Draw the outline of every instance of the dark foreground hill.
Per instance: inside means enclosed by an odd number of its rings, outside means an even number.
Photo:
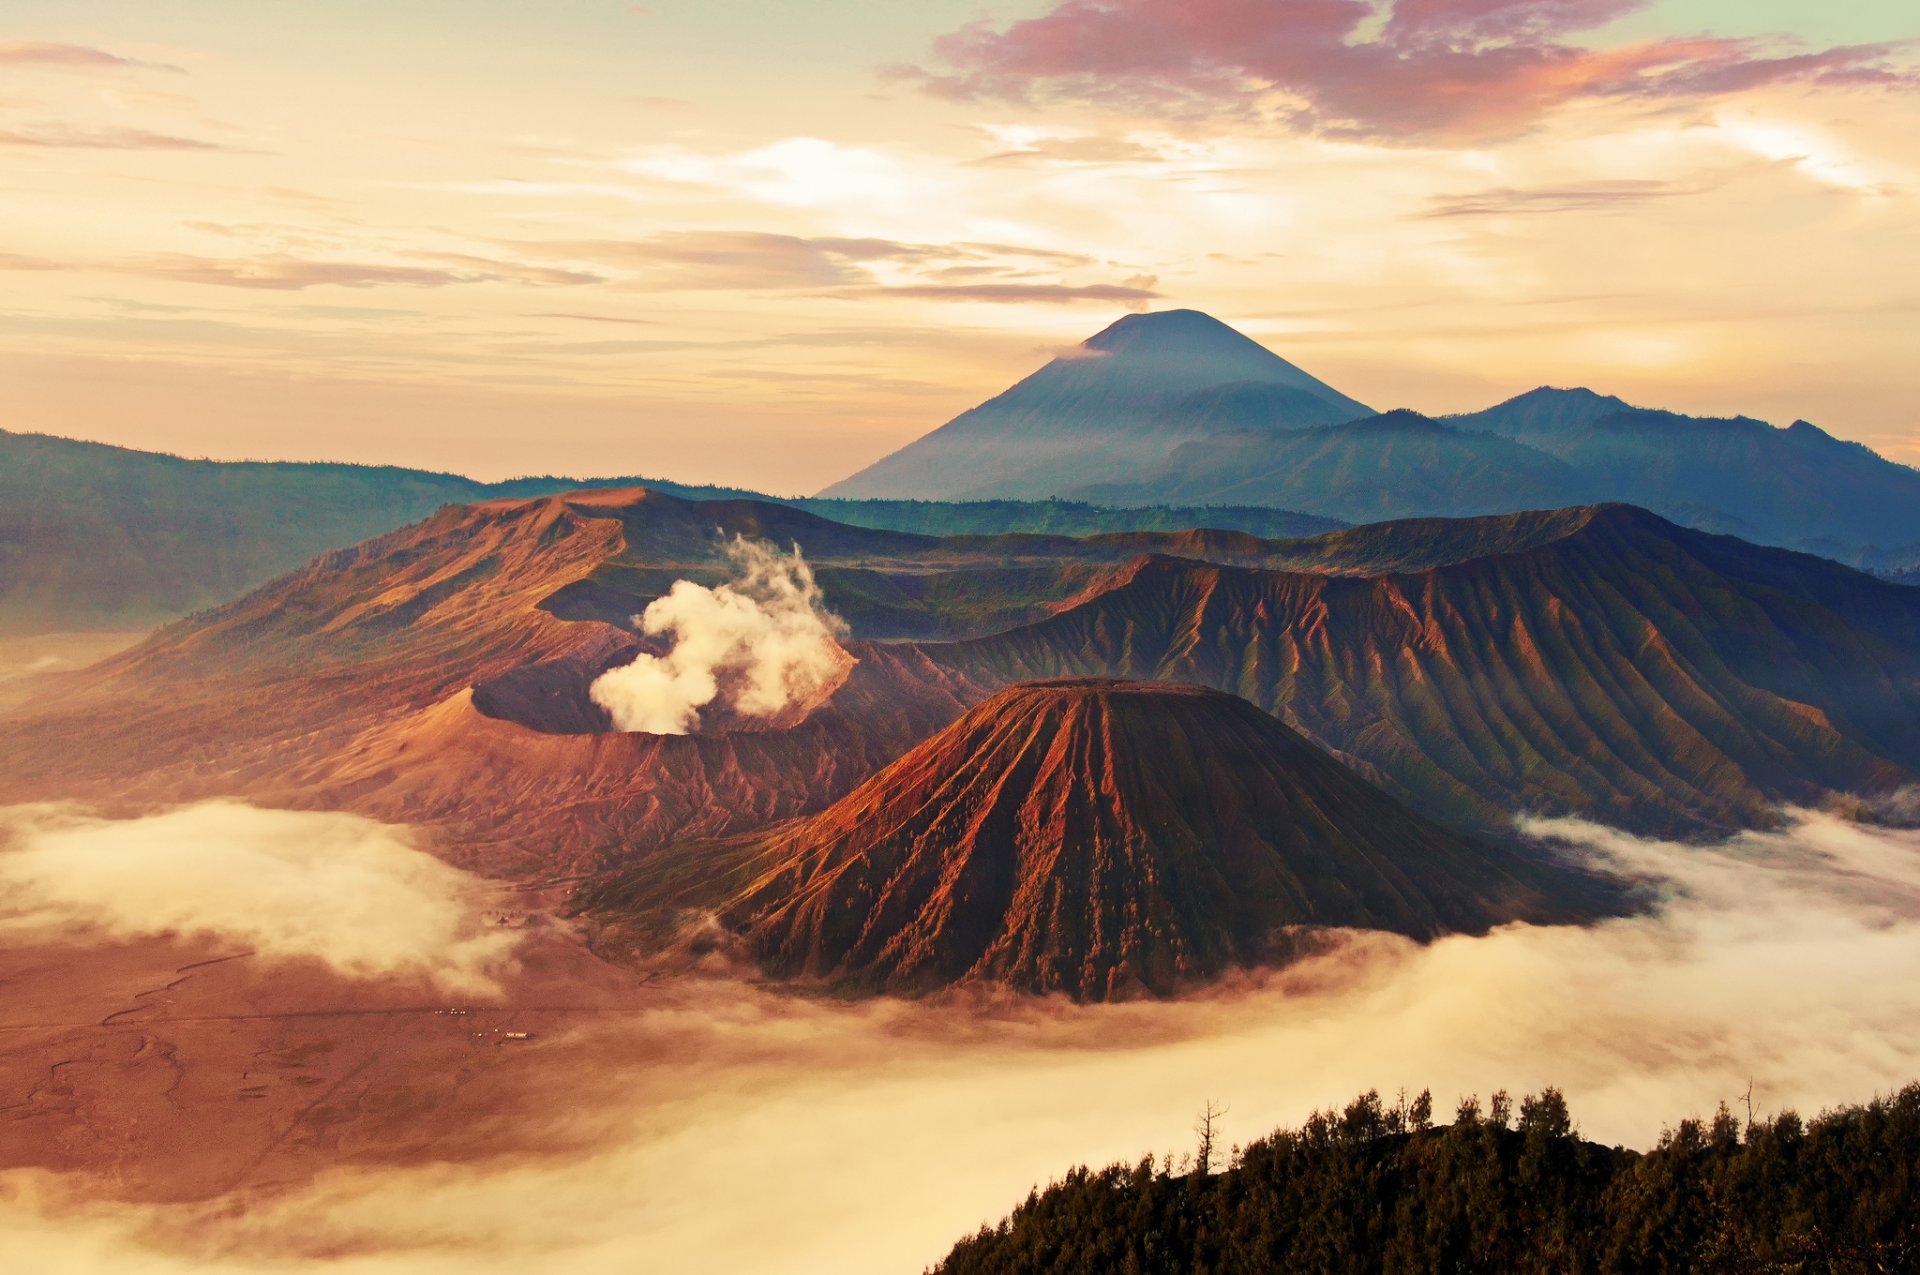
[[[1086,1000],[1172,992],[1235,967],[1283,963],[1330,926],[1383,930],[1425,940],[1450,932],[1482,932],[1507,921],[1547,922],[1590,918],[1606,898],[1594,882],[1503,847],[1462,838],[1421,818],[1271,717],[1237,697],[1196,687],[1087,679],[1022,684],[994,696],[817,816],[765,835],[750,851],[757,880],[718,910],[771,973],[872,990],[915,993],[977,980]]]
[[[1521,1101],[1516,1123],[1504,1093],[1483,1113],[1476,1101],[1463,1102],[1452,1126],[1431,1127],[1428,1096],[1387,1108],[1374,1093],[1239,1150],[1223,1173],[1155,1163],[1074,1170],[1062,1181],[1030,1195],[1007,1219],[963,1241],[934,1269],[941,1275],[1079,1275],[1091,1272],[1241,1275],[1258,1271],[1309,1271],[1329,1275],[1501,1272],[1511,1275],[1751,1275],[1762,1272],[1862,1275],[1920,1270],[1920,1084],[1893,1096],[1804,1121],[1792,1112],[1744,1127],[1723,1108],[1712,1121],[1682,1120],[1646,1155],[1580,1140],[1561,1096],[1552,1089]]]

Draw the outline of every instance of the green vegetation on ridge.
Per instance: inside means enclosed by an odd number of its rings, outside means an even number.
[[[1044,1191],[1035,1191],[1004,1221],[960,1242],[936,1269],[939,1275],[1047,1275],[1089,1272],[1194,1274],[1274,1271],[1427,1273],[1479,1271],[1534,1275],[1797,1272],[1824,1275],[1920,1270],[1920,1083],[1889,1097],[1804,1120],[1792,1112],[1744,1123],[1723,1106],[1711,1121],[1683,1120],[1645,1154],[1581,1140],[1562,1096],[1552,1088],[1513,1105],[1505,1094],[1461,1103],[1451,1126],[1433,1127],[1429,1094],[1388,1106],[1374,1092],[1233,1152],[1225,1172],[1207,1173],[1208,1145],[1179,1165],[1168,1159],[1073,1171]]]

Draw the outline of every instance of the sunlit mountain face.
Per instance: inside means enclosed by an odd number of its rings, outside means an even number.
[[[73,1274],[471,1275],[496,1271],[1900,1271],[1920,1264],[1920,460],[1910,345],[1920,77],[1911,16],[1873,5],[1816,14],[1698,0],[1545,5],[1483,0],[844,5],[90,6],[16,0],[0,18],[0,151],[7,159],[0,369],[0,1268]]]

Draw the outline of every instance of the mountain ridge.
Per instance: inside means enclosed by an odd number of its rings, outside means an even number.
[[[967,505],[831,501],[771,497],[741,489],[619,477],[589,479],[537,476],[488,483],[451,473],[335,462],[212,461],[72,439],[0,430],[0,634],[150,627],[231,600],[325,553],[412,524],[448,504],[635,485],[692,499],[751,499],[812,510],[843,524],[939,534],[1109,530],[1221,526],[1271,535],[1314,534],[1341,522],[1266,508],[1141,508],[1113,510],[1075,502],[979,502]]]
[[[1818,558],[1685,529],[1619,506],[1387,524],[1290,542],[1212,535],[925,537],[841,526],[785,506],[626,494],[457,505],[417,525],[322,559],[231,604],[184,621],[0,716],[0,801],[79,797],[134,804],[221,795],[340,808],[452,829],[479,854],[589,856],[614,843],[642,855],[680,835],[732,835],[821,808],[1000,688],[1039,677],[1101,676],[1210,685],[1257,704],[1427,817],[1461,828],[1498,828],[1518,809],[1593,818],[1646,833],[1704,835],[1769,823],[1779,802],[1817,803],[1833,792],[1884,792],[1920,774],[1920,594]],[[848,680],[816,712],[784,729],[739,727],[684,738],[619,734],[586,691],[597,673],[648,648],[631,618],[680,579],[711,586],[729,578],[723,537],[737,533],[798,539],[832,608],[850,623]]]

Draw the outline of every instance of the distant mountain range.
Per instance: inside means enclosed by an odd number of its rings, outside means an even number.
[[[695,486],[652,479],[532,477],[489,483],[433,471],[330,463],[230,462],[196,460],[50,436],[0,431],[0,634],[147,627],[234,598],[330,549],[342,548],[424,518],[446,504],[592,488],[640,485],[696,499],[779,499],[731,488]],[[1221,527],[1272,537],[1311,535],[1345,525],[1337,520],[1264,507],[1103,509],[1086,503],[997,501],[962,504],[798,499],[790,502],[851,524],[942,534],[1057,533]]]
[[[1472,516],[1608,502],[1634,503],[1682,524],[1819,553],[1856,565],[1910,573],[1920,559],[1920,472],[1800,421],[1783,430],[1748,418],[1706,419],[1638,407],[1585,389],[1536,389],[1482,412],[1435,419],[1405,409],[1376,414],[1219,322],[1191,310],[1128,316],[988,402],[827,490],[827,494],[937,499],[1058,496],[1102,504],[1269,505],[1354,523],[1422,516]]]
[[[450,473],[331,463],[212,462],[0,430],[0,634],[150,626],[232,598],[320,554],[411,523],[446,504],[634,484],[692,499],[774,499],[845,524],[937,535],[1063,534],[1215,528],[1271,538],[1310,536],[1355,523],[1426,516],[1473,516],[1617,501],[1640,505],[1679,523],[1822,554],[1908,583],[1920,579],[1920,473],[1799,421],[1784,431],[1751,419],[1709,420],[1644,409],[1586,390],[1536,389],[1486,411],[1436,420],[1403,410],[1377,414],[1211,317],[1187,310],[1127,316],[981,406],[811,499],[640,478],[531,477],[487,484]]]

